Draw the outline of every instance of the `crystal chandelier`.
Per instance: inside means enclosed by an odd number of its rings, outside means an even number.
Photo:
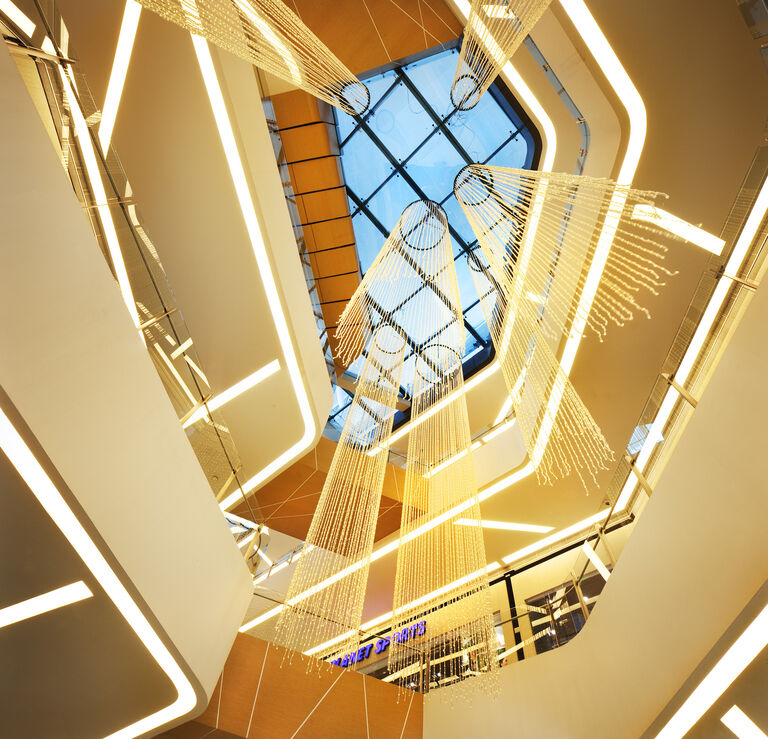
[[[549,5],[550,0],[470,0],[470,10],[465,28],[459,59],[451,91],[451,99],[455,107],[461,110],[469,110],[475,106],[504,66],[510,59]]]
[[[405,305],[395,303],[390,314],[391,319],[409,327],[410,336],[421,337],[416,347],[411,408],[412,429],[409,434],[405,484],[393,604],[392,635],[389,650],[389,671],[404,678],[413,672],[420,653],[441,666],[442,675],[495,674],[498,667],[495,632],[492,617],[477,488],[470,447],[471,439],[463,381],[462,359],[465,342],[463,318],[446,214],[436,203],[419,200],[407,208],[401,220],[398,248],[406,275],[415,274],[422,286]],[[430,632],[422,632],[417,626],[428,612],[430,616]],[[458,525],[459,518],[476,525]]]
[[[142,5],[178,25],[298,88],[302,89],[352,115],[360,115],[367,110],[370,100],[369,91],[281,0],[138,0]]]
[[[602,339],[609,323],[621,325],[639,312],[649,315],[640,300],[641,290],[655,294],[670,273],[661,263],[667,248],[658,242],[659,231],[637,215],[645,212],[659,195],[584,176],[470,165],[459,172],[453,189],[479,243],[471,261],[479,293],[519,426],[540,480],[546,482],[574,471],[593,478],[612,456],[605,439],[560,366],[557,356],[561,341],[571,335],[581,335],[588,325]]]

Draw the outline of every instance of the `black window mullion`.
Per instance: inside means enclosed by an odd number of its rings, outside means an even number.
[[[388,88],[379,100],[373,107],[364,112],[364,116],[354,115],[352,116],[357,123],[353,129],[339,146],[341,148],[345,145],[356,132],[360,129],[360,125],[363,120],[373,115],[376,110],[389,95],[399,82],[396,78],[395,80],[389,88]]]

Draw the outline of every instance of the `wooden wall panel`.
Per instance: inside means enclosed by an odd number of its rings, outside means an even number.
[[[307,669],[311,659],[248,635],[238,634],[210,703],[205,712],[195,720],[162,735],[175,739],[225,738],[231,736],[265,739],[288,739],[293,736],[318,739],[422,739],[423,697],[416,693],[399,693],[397,688],[381,681],[330,665],[308,674]]]
[[[255,496],[268,525],[282,532],[303,540],[306,536],[320,493],[336,447],[336,443],[323,437],[315,449],[257,491]],[[376,541],[396,531],[400,526],[402,490],[404,489],[405,471],[389,463],[386,469],[381,504],[375,537]],[[249,517],[248,507],[242,504],[233,511],[238,515]]]
[[[336,0],[332,3],[318,0],[295,0],[295,6],[304,22],[356,75],[384,65],[390,61],[400,59],[456,38],[462,33],[462,26],[442,0],[365,0]]]

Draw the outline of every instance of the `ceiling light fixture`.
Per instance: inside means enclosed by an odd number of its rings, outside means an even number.
[[[585,541],[581,548],[584,554],[603,578],[606,582],[610,576],[610,572],[595,551],[593,550],[588,541]]]
[[[495,521],[483,519],[479,521],[463,518],[455,520],[455,524],[469,526],[479,526],[483,528],[522,532],[539,533],[547,533],[555,527],[511,522]]]
[[[10,625],[77,602],[92,597],[93,593],[82,580],[70,584],[0,609],[0,628],[6,627]]]
[[[195,411],[183,424],[183,428],[185,429],[214,412],[226,404],[280,371],[280,364],[278,360],[273,360],[234,385],[214,397]]]
[[[740,739],[768,739],[768,737],[738,706],[734,705],[727,713],[722,716],[721,721],[730,731]]]
[[[29,18],[10,0],[0,0],[0,12],[4,13],[30,40],[34,34],[36,27],[35,23]]]
[[[141,12],[141,5],[135,0],[126,0],[126,2],[113,63],[108,83],[106,96],[98,132],[98,137],[102,151],[106,155],[109,148],[125,81]]]
[[[766,605],[707,674],[657,735],[656,739],[681,739],[694,725],[742,672],[768,644],[768,605]]]
[[[707,251],[716,255],[721,254],[725,244],[724,240],[656,206],[648,204],[636,204],[632,213],[632,219],[648,222],[702,248]]]

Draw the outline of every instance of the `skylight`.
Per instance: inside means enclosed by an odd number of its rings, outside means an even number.
[[[490,360],[493,352],[488,329],[466,257],[477,243],[452,191],[455,176],[466,164],[477,163],[516,168],[531,168],[538,150],[531,131],[523,121],[510,92],[498,80],[471,111],[457,111],[450,101],[450,91],[458,57],[457,47],[430,52],[420,58],[363,79],[371,93],[371,105],[363,119],[336,111],[337,128],[343,169],[361,269],[365,274],[406,206],[416,200],[429,199],[439,203],[448,214],[467,337],[463,358],[465,378]],[[352,394],[337,387],[329,422],[337,431],[342,429]],[[404,368],[403,393],[409,393],[413,356]],[[353,375],[359,360],[349,370]]]

